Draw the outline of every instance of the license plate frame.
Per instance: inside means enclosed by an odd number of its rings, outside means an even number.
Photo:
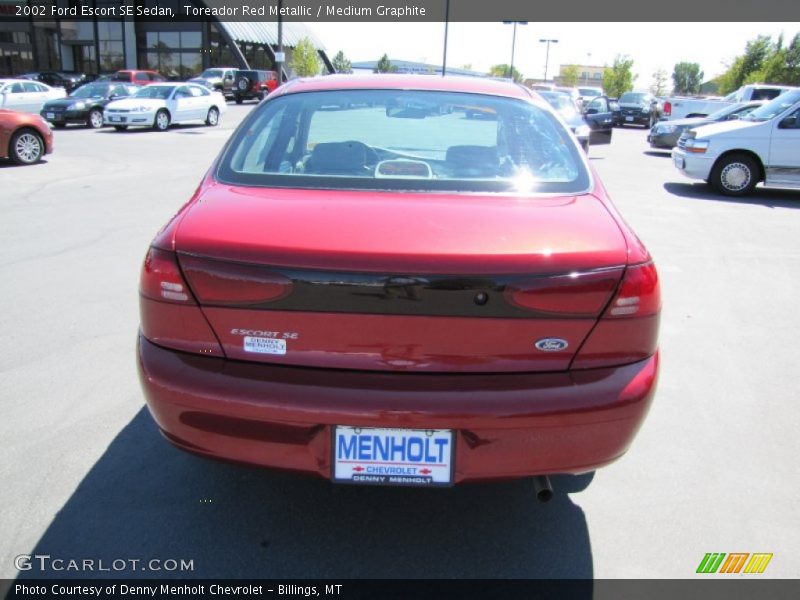
[[[55,120],[55,113],[51,112],[47,112],[45,115],[45,118],[49,120]]]
[[[430,430],[407,428],[381,428],[334,425],[330,427],[330,438],[331,464],[330,479],[334,484],[365,486],[423,487],[450,487],[454,486],[456,431],[451,429],[440,429]],[[426,457],[441,459],[442,463],[434,463],[422,461],[413,464],[405,461],[384,461],[362,460],[357,457],[340,460],[337,456],[338,441],[341,433],[352,436],[367,434],[371,436],[401,435],[417,434],[412,437],[431,440],[432,444],[423,447],[423,453],[436,452],[437,456]],[[402,470],[401,472],[368,472],[381,467]],[[437,448],[436,439],[446,439],[448,448]],[[441,481],[441,473],[446,471],[446,479]],[[354,445],[358,448],[358,438]],[[430,473],[425,473],[426,468]]]
[[[626,116],[625,118],[626,122],[632,122],[634,121],[634,117],[632,116]]]

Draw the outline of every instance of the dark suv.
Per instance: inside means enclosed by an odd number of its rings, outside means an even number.
[[[620,110],[619,124],[622,126],[630,124],[641,125],[650,130],[660,118],[660,113],[658,101],[652,94],[645,92],[625,92],[620,96],[618,101]]]
[[[233,91],[236,103],[240,104],[245,100],[256,98],[260,101],[277,87],[278,83],[277,72],[273,71],[251,70],[240,70],[236,73]]]

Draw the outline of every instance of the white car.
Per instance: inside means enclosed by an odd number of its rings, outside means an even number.
[[[221,93],[212,91],[201,85],[189,83],[156,83],[143,87],[131,97],[111,102],[106,106],[104,113],[104,122],[120,131],[132,126],[151,127],[159,131],[166,131],[171,124],[179,124],[195,122],[204,122],[210,126],[217,126],[220,117],[227,109],[226,101]]]
[[[0,79],[0,108],[11,110],[38,114],[45,102],[65,97],[67,92],[62,88],[54,88],[42,83],[23,79]]]
[[[759,181],[767,187],[800,189],[800,88],[781,95],[753,111],[740,120],[728,121],[702,126],[684,133],[672,153],[673,163],[687,177],[708,181],[722,194],[736,196],[748,195]]]

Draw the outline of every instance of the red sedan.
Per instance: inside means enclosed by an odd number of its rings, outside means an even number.
[[[575,139],[547,105],[520,86],[493,80],[380,75],[314,78],[287,83],[251,113],[236,131],[192,198],[154,239],[141,273],[141,331],[138,348],[140,376],[149,407],[161,431],[175,446],[205,456],[314,474],[340,483],[436,486],[470,481],[534,476],[547,492],[546,474],[588,472],[619,458],[629,447],[653,399],[658,369],[657,336],[661,301],[657,274],[649,253],[618,214]],[[469,118],[477,106],[485,118]]]
[[[20,165],[29,165],[39,162],[45,154],[53,152],[53,134],[48,124],[41,116],[22,112],[0,109],[0,159],[7,158]]]

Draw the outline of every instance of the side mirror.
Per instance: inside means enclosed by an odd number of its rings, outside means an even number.
[[[792,115],[785,118],[779,123],[779,129],[792,129],[797,128],[797,115]]]

